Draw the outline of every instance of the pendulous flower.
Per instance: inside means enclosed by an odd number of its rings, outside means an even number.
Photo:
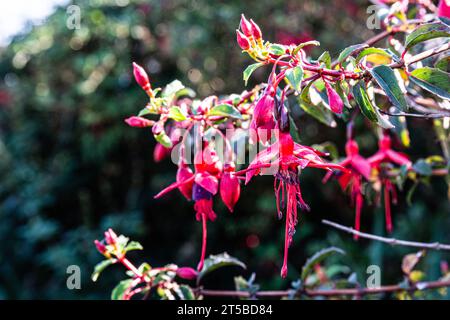
[[[368,160],[372,167],[379,181],[384,188],[384,203],[385,209],[386,229],[388,232],[392,232],[391,204],[391,194],[392,196],[392,203],[397,204],[397,195],[395,186],[391,181],[385,170],[386,167],[392,167],[393,165],[406,166],[407,170],[411,168],[412,164],[407,155],[393,150],[391,148],[391,139],[387,134],[383,134],[382,138],[379,141],[379,150],[372,156],[368,158]]]
[[[364,199],[363,198],[362,184],[364,179],[368,181],[371,176],[371,165],[366,159],[359,154],[359,148],[357,143],[354,139],[349,139],[346,144],[345,148],[346,152],[346,158],[338,164],[349,170],[346,172],[340,172],[336,175],[339,183],[342,189],[345,190],[349,189],[352,202],[355,207],[355,230],[360,231],[360,221],[362,208]],[[334,173],[330,172],[325,175],[324,182],[326,182],[330,177]],[[358,235],[354,235],[354,239],[358,239]]]
[[[246,185],[254,175],[261,173],[261,169],[272,167],[278,168],[274,174],[274,189],[276,200],[278,218],[282,219],[284,209],[285,213],[285,240],[283,265],[281,271],[281,275],[283,278],[287,276],[288,249],[291,244],[298,218],[297,209],[299,207],[303,210],[309,211],[309,207],[303,199],[300,187],[299,174],[301,170],[307,167],[319,168],[329,170],[336,169],[346,171],[346,169],[336,164],[328,163],[321,159],[320,155],[324,154],[309,147],[303,146],[294,142],[289,132],[289,126],[287,125],[284,130],[280,130],[279,136],[279,140],[271,145],[266,149],[260,152],[246,169],[239,172],[246,174]]]

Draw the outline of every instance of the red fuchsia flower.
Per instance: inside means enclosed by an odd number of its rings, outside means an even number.
[[[250,125],[250,137],[253,142],[260,141],[265,145],[271,138],[272,131],[275,127],[275,122],[273,113],[275,100],[274,99],[275,94],[275,90],[272,85],[268,85],[264,91],[261,97],[257,101],[253,111],[253,116]]]
[[[352,139],[347,141],[345,148],[347,157],[342,162],[338,163],[349,171],[343,172],[336,175],[340,185],[343,190],[350,190],[351,199],[355,206],[355,228],[358,232],[360,229],[360,220],[363,202],[362,183],[363,179],[370,180],[371,172],[371,165],[366,159],[359,154],[359,148],[357,142]],[[333,173],[329,171],[324,179],[324,183],[330,178]],[[354,235],[354,239],[358,239],[358,235]]]
[[[438,7],[438,11],[437,15],[440,17],[443,17],[450,18],[450,1],[448,0],[440,0]]]
[[[147,74],[143,68],[139,65],[137,63],[133,62],[133,73],[136,81],[141,87],[146,92],[151,90],[151,87],[148,75]]]
[[[132,116],[124,120],[129,126],[134,127],[142,128],[146,127],[150,127],[154,125],[155,123],[156,122],[142,117],[134,116]]]
[[[285,214],[286,221],[285,228],[285,241],[283,265],[281,271],[281,276],[284,278],[287,274],[288,249],[292,241],[298,219],[297,214],[297,208],[299,205],[302,210],[309,210],[309,206],[305,202],[302,197],[300,186],[299,175],[300,170],[309,167],[319,168],[328,170],[337,169],[346,171],[346,169],[336,164],[328,163],[321,159],[322,153],[311,148],[294,143],[293,139],[289,133],[289,128],[287,124],[279,134],[279,140],[264,150],[258,153],[247,169],[240,172],[246,173],[246,185],[254,175],[261,173],[261,169],[275,166],[278,167],[277,171],[274,175],[274,190],[276,199],[278,219],[282,219],[282,210],[286,209]]]
[[[185,195],[192,187],[192,199],[195,203],[194,206],[197,221],[201,221],[203,230],[201,258],[197,268],[200,271],[203,267],[206,254],[207,232],[207,220],[213,221],[217,218],[213,208],[213,196],[218,193],[219,182],[222,172],[222,164],[214,150],[213,151],[207,144],[203,150],[196,153],[194,163],[195,173],[191,175],[186,167],[182,174],[180,168],[177,177],[177,181],[164,189],[154,197],[159,198],[169,192],[177,188]],[[181,168],[184,164],[181,161]]]
[[[393,165],[406,166],[407,169],[410,169],[412,164],[407,155],[395,151],[391,149],[391,138],[387,135],[385,133],[379,141],[379,150],[372,156],[368,158],[368,160],[375,172],[379,178],[379,180],[384,188],[384,201],[385,209],[386,229],[388,232],[392,232],[391,204],[390,197],[392,193],[392,201],[395,205],[397,202],[397,196],[395,186],[391,181],[384,171],[383,165],[391,166]]]
[[[230,212],[233,212],[234,207],[238,200],[240,195],[240,185],[239,178],[235,174],[235,167],[233,163],[232,164],[228,164],[224,166],[224,170],[220,182],[220,193],[222,201],[226,205]]]

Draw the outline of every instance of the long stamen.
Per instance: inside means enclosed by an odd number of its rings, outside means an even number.
[[[197,270],[200,271],[203,269],[206,251],[207,235],[207,220],[206,213],[202,212],[202,227],[203,231],[202,240],[202,246],[201,257],[198,266],[197,265]]]
[[[356,231],[360,231],[360,221],[362,208],[363,202],[363,198],[360,192],[356,196],[356,204],[355,225],[355,229]],[[359,236],[356,234],[354,234],[354,239],[357,240],[358,240]]]
[[[281,271],[281,277],[284,278],[287,276],[288,269],[287,264],[288,257],[289,239],[289,215],[286,215],[285,235],[285,239],[284,256],[283,265]]]
[[[392,231],[392,227],[391,212],[390,193],[390,187],[389,189],[390,182],[388,181],[385,182],[384,193],[385,215],[386,223],[386,229],[390,234]]]

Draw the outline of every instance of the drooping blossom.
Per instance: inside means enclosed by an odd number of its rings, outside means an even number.
[[[295,232],[295,227],[298,221],[298,216],[297,207],[308,211],[309,207],[303,199],[300,187],[299,174],[301,170],[307,167],[319,168],[329,170],[335,169],[346,170],[339,165],[325,162],[320,156],[322,153],[309,147],[303,146],[294,142],[289,132],[288,128],[279,131],[279,140],[271,145],[267,148],[256,155],[255,159],[250,163],[249,167],[241,172],[246,174],[246,185],[253,176],[262,173],[262,168],[278,168],[274,174],[274,189],[276,200],[278,218],[281,219],[285,210],[285,240],[283,265],[281,271],[281,275],[283,278],[287,276],[288,249],[292,242],[293,236]]]
[[[202,222],[202,228],[203,232],[202,241],[202,247],[200,261],[197,268],[199,271],[202,270],[206,254],[207,234],[207,221],[213,221],[217,218],[213,208],[213,196],[218,193],[219,185],[219,180],[222,174],[223,166],[214,150],[206,144],[203,149],[196,152],[194,159],[194,166],[196,172],[192,173],[185,163],[181,161],[177,174],[177,181],[164,189],[154,197],[159,198],[169,192],[178,188],[185,197],[189,199],[188,194],[192,189],[192,199],[194,202],[194,209],[196,212],[196,220]]]
[[[346,172],[340,172],[336,174],[338,182],[343,190],[349,190],[352,202],[355,207],[355,230],[360,231],[360,225],[361,213],[364,200],[362,186],[364,180],[370,180],[371,172],[371,165],[366,159],[359,154],[359,148],[357,143],[354,139],[349,139],[346,144],[345,148],[346,154],[346,158],[338,164],[349,170]],[[328,172],[324,179],[324,183],[332,176],[333,172]],[[358,235],[354,235],[354,239],[358,239]]]
[[[376,176],[383,187],[386,225],[386,229],[388,232],[392,232],[391,204],[391,195],[392,197],[392,203],[397,204],[397,195],[395,186],[392,182],[384,169],[387,167],[392,167],[393,165],[404,166],[408,169],[410,169],[412,164],[407,155],[393,150],[391,148],[392,140],[387,134],[383,134],[382,138],[379,141],[379,150],[372,156],[368,158],[368,160],[374,170]]]

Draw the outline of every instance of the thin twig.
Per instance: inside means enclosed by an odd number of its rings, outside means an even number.
[[[384,114],[391,116],[398,116],[411,117],[418,118],[433,119],[449,117],[450,115],[450,114],[446,113],[439,113],[435,112],[431,113],[425,113],[421,114],[415,113],[411,113],[399,112],[393,113],[380,109],[379,111]]]
[[[199,295],[214,297],[228,297],[249,298],[253,296],[259,298],[269,298],[267,297],[278,298],[292,296],[298,296],[305,295],[311,297],[315,297],[320,296],[324,297],[339,296],[359,296],[394,292],[422,290],[433,289],[445,287],[450,287],[450,280],[444,281],[439,281],[422,282],[411,284],[408,288],[401,285],[389,285],[372,288],[359,288],[320,290],[307,289],[297,292],[293,290],[259,291],[253,294],[246,291],[224,290],[210,290],[199,288],[194,291]]]
[[[331,221],[326,220],[322,220],[322,223],[343,231],[356,235],[360,237],[382,242],[387,243],[393,245],[405,246],[425,249],[446,250],[450,250],[450,244],[442,244],[438,242],[432,243],[428,243],[411,241],[401,240],[393,238],[388,238],[375,235],[355,230],[351,227],[347,227]]]

